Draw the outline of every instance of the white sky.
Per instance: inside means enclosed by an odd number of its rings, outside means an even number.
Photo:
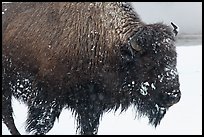
[[[140,15],[141,19],[145,21],[147,23],[154,23],[159,21],[163,21],[164,23],[168,24],[172,21],[177,25],[178,25],[180,29],[179,28],[180,33],[202,33],[202,2],[132,2],[133,6],[134,7],[136,12]]]

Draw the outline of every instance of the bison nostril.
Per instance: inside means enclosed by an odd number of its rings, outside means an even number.
[[[181,95],[180,90],[174,90],[171,92],[167,93],[168,97],[167,95],[167,104],[172,105],[176,103],[180,100]]]
[[[180,90],[175,90],[175,92],[171,92],[173,93],[169,96],[175,100],[175,104],[176,103],[180,100],[181,94]]]

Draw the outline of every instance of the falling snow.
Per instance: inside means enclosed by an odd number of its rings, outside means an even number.
[[[201,99],[201,95],[202,93],[200,87],[201,81],[200,77],[201,69],[200,71],[201,66],[197,64],[198,68],[193,68],[196,67],[188,64],[188,62],[184,62],[185,66],[187,64],[189,68],[186,71],[183,64],[182,66],[182,61],[180,61],[179,63],[180,69],[181,79],[181,83],[184,84],[181,89],[185,89],[187,92],[183,94],[186,95],[179,105],[172,110],[176,113],[178,118],[174,117],[174,113],[170,113],[164,121],[165,125],[161,123],[162,127],[166,128],[165,130],[161,128],[157,129],[157,130],[149,128],[145,126],[140,123],[136,126],[137,122],[135,119],[133,123],[128,122],[131,116],[131,111],[126,112],[127,119],[124,119],[124,115],[121,116],[122,122],[117,122],[114,118],[118,116],[109,117],[107,116],[102,120],[104,120],[99,130],[99,134],[113,134],[109,132],[111,132],[120,133],[119,127],[120,125],[115,123],[126,123],[128,124],[122,124],[123,131],[127,130],[131,133],[130,129],[136,132],[132,132],[133,134],[137,134],[141,131],[144,131],[145,134],[151,134],[167,133],[171,134],[175,132],[171,132],[174,131],[180,133],[184,132],[184,134],[193,133],[197,133],[201,131],[201,122],[199,122],[201,117],[201,108],[200,110],[189,107],[189,109],[185,108],[188,99],[195,99],[195,105],[198,101],[197,107],[200,107],[199,102],[201,100],[196,100],[194,97]],[[60,121],[50,132],[50,134],[75,134],[75,129],[74,129],[75,125],[71,125],[69,129],[67,123],[72,123],[67,121],[67,119],[73,122],[73,117],[65,115],[66,111],[63,111]],[[17,120],[25,120],[25,118],[20,119],[27,116],[22,112],[26,112],[26,107],[21,107],[13,98],[13,102],[16,110],[14,111],[16,123],[18,128],[22,130],[21,132],[23,133],[24,128],[21,128],[24,123]],[[148,88],[156,89],[154,83],[145,82],[141,84],[141,88],[140,93],[143,95],[147,95]],[[28,91],[30,90],[29,87],[25,87],[25,85],[29,85],[30,82],[29,79],[23,79],[24,84],[18,82],[17,84],[12,86],[13,88],[17,88],[14,86],[18,86],[19,88],[23,88]],[[168,75],[175,76],[178,72],[167,67],[164,71],[168,71]],[[194,49],[196,52],[194,53],[201,53],[201,46],[197,47],[191,47],[190,49],[191,53]],[[195,76],[193,83],[187,82],[188,76]],[[180,47],[179,53],[180,53],[179,57],[185,54],[186,51],[183,51],[184,47]],[[9,134],[6,128],[4,124],[3,125],[2,130],[3,134]],[[128,87],[134,87],[136,81],[132,81],[132,82],[128,84]],[[161,83],[164,77],[165,76],[158,75]],[[170,122],[176,120],[177,124],[172,126]],[[197,93],[193,94],[189,90],[193,88]],[[105,97],[101,94],[99,94],[99,99],[103,99]],[[185,124],[186,119],[190,119],[189,120],[190,125]],[[197,58],[196,62],[191,63],[202,63],[198,62],[202,58]],[[180,111],[186,111],[186,115],[182,115]],[[44,121],[39,120],[38,123],[40,126]],[[191,111],[187,111],[190,109],[195,110],[195,114]],[[193,120],[188,117],[192,116],[196,117]],[[169,42],[169,39],[164,39],[164,42]],[[189,53],[184,56],[189,59]],[[23,92],[19,89],[17,89],[16,92]],[[1,14],[5,14],[6,8],[4,12],[3,10]],[[50,117],[48,116],[44,119],[49,119]],[[189,84],[197,85],[199,86],[193,86]],[[154,106],[159,109],[158,105]],[[137,127],[137,132],[134,128]],[[170,126],[171,131],[168,130]],[[42,114],[46,117],[45,113]],[[201,57],[200,55],[195,57]],[[196,91],[195,88],[199,88]],[[128,127],[123,125],[129,125]],[[189,128],[191,130],[185,130]],[[50,111],[53,112],[52,108]],[[51,104],[51,106],[53,105],[55,104]],[[140,131],[140,127],[142,127],[141,129]],[[69,130],[72,128],[73,130]],[[42,102],[38,103],[41,104]],[[61,124],[62,126],[58,125]],[[189,79],[192,80],[192,78]],[[187,88],[190,87],[190,89]]]

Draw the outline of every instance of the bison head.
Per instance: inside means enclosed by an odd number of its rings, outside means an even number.
[[[123,70],[126,74],[123,84],[122,89],[129,93],[131,95],[133,103],[136,107],[139,113],[138,114],[147,116],[149,118],[149,122],[156,127],[160,122],[169,107],[176,103],[180,100],[181,94],[179,88],[179,78],[178,73],[176,67],[177,62],[176,57],[177,56],[176,51],[174,44],[175,40],[174,35],[172,28],[160,23],[145,25],[139,28],[129,39],[128,44],[121,46],[121,54],[123,67]]]

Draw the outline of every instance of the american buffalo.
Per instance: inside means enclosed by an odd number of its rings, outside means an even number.
[[[105,112],[121,108],[121,112],[127,110],[130,105],[134,105],[137,111],[136,113],[138,117],[146,115],[149,119],[149,123],[156,127],[160,122],[169,107],[176,103],[180,100],[181,94],[179,88],[179,76],[176,68],[177,60],[177,56],[175,44],[175,35],[173,31],[173,27],[162,23],[147,24],[143,22],[134,10],[129,3],[117,2],[110,3],[106,2],[80,3],[58,2],[48,2],[38,3],[26,2],[24,3],[13,3],[2,6],[7,9],[2,16],[2,33],[3,37],[2,50],[2,119],[12,134],[20,134],[15,126],[12,114],[11,97],[13,96],[28,105],[28,114],[26,131],[36,134],[45,134],[52,128],[55,121],[59,116],[63,108],[68,108],[72,110],[76,118],[78,126],[77,131],[81,134],[97,134],[100,119]]]

